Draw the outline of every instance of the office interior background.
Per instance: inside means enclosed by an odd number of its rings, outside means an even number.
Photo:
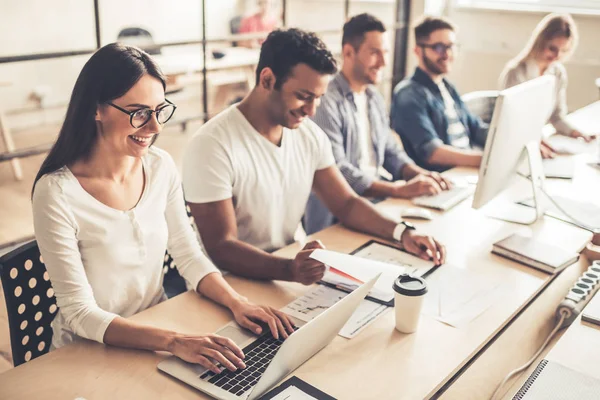
[[[10,159],[0,163],[0,254],[33,235],[30,195],[33,179],[45,155],[44,151],[57,135],[76,76],[92,52],[100,46],[116,41],[125,28],[140,28],[148,32],[139,44],[153,46],[170,77],[168,98],[178,105],[177,113],[159,139],[157,145],[167,150],[179,164],[186,141],[208,119],[246,93],[252,83],[252,57],[257,57],[256,49],[232,48],[239,40],[232,36],[236,17],[254,13],[257,6],[255,0],[120,0],[0,0],[0,109],[5,127],[9,129],[14,140],[14,150],[7,149],[4,143],[0,143],[0,154],[24,151],[23,157],[18,158],[23,177],[16,180]],[[506,62],[520,51],[535,26],[546,12],[558,10],[572,13],[580,32],[580,42],[576,52],[566,65],[569,77],[567,100],[570,108],[575,110],[598,99],[598,88],[593,83],[600,75],[600,53],[597,40],[600,35],[600,2],[590,0],[272,0],[271,12],[281,18],[281,26],[296,27],[317,32],[338,57],[341,47],[341,28],[347,17],[364,12],[374,14],[386,24],[392,49],[380,88],[388,102],[395,83],[411,74],[416,64],[412,51],[414,40],[410,27],[411,21],[423,13],[448,16],[459,28],[460,51],[450,78],[463,94],[473,91],[497,89],[498,77]],[[5,303],[0,300],[0,373],[12,367]]]

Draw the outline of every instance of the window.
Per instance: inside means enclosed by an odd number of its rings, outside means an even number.
[[[455,0],[457,6],[462,7],[497,9],[519,10],[526,11],[539,11],[543,12],[558,11],[576,13],[600,13],[600,0]]]

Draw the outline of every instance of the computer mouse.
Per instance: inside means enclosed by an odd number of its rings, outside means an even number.
[[[414,218],[419,219],[430,220],[434,219],[432,214],[429,210],[421,208],[406,208],[401,211],[401,217],[406,218]]]

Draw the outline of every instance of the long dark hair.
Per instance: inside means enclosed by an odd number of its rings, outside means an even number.
[[[166,79],[157,64],[147,53],[136,47],[116,43],[112,43],[103,47],[93,54],[84,66],[75,84],[68,107],[65,119],[57,139],[41,167],[34,181],[32,195],[38,180],[44,175],[55,171],[82,159],[87,159],[91,154],[97,139],[97,131],[95,117],[98,105],[111,101],[122,96],[134,86],[143,75],[148,74],[160,80],[165,89]]]

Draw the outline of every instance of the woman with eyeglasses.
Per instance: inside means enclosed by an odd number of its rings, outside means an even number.
[[[173,116],[176,106],[165,98],[165,79],[156,63],[144,52],[136,48],[119,44],[110,44],[97,51],[85,65],[76,82],[64,122],[56,142],[38,172],[32,192],[35,235],[53,286],[59,310],[52,324],[54,332],[52,346],[56,348],[82,338],[116,346],[169,352],[185,360],[219,372],[217,363],[231,370],[244,367],[242,351],[229,339],[212,334],[184,334],[140,324],[126,318],[165,300],[162,269],[164,255],[167,248],[190,288],[230,309],[239,324],[257,333],[261,332],[260,324],[267,325],[274,336],[286,338],[293,329],[291,322],[283,313],[269,307],[254,305],[233,290],[201,250],[186,215],[180,180],[175,164],[168,154],[153,145],[164,124]]]
[[[594,139],[596,135],[588,135],[579,131],[566,120],[567,108],[566,100],[567,78],[567,73],[563,64],[576,49],[578,41],[577,28],[571,16],[567,14],[550,14],[542,19],[533,32],[528,43],[518,56],[508,62],[500,78],[500,89],[505,89],[546,74],[556,76],[556,103],[549,122],[555,127],[557,133],[575,138],[581,138],[588,142]],[[544,156],[551,156],[554,151],[544,142],[541,150]]]

